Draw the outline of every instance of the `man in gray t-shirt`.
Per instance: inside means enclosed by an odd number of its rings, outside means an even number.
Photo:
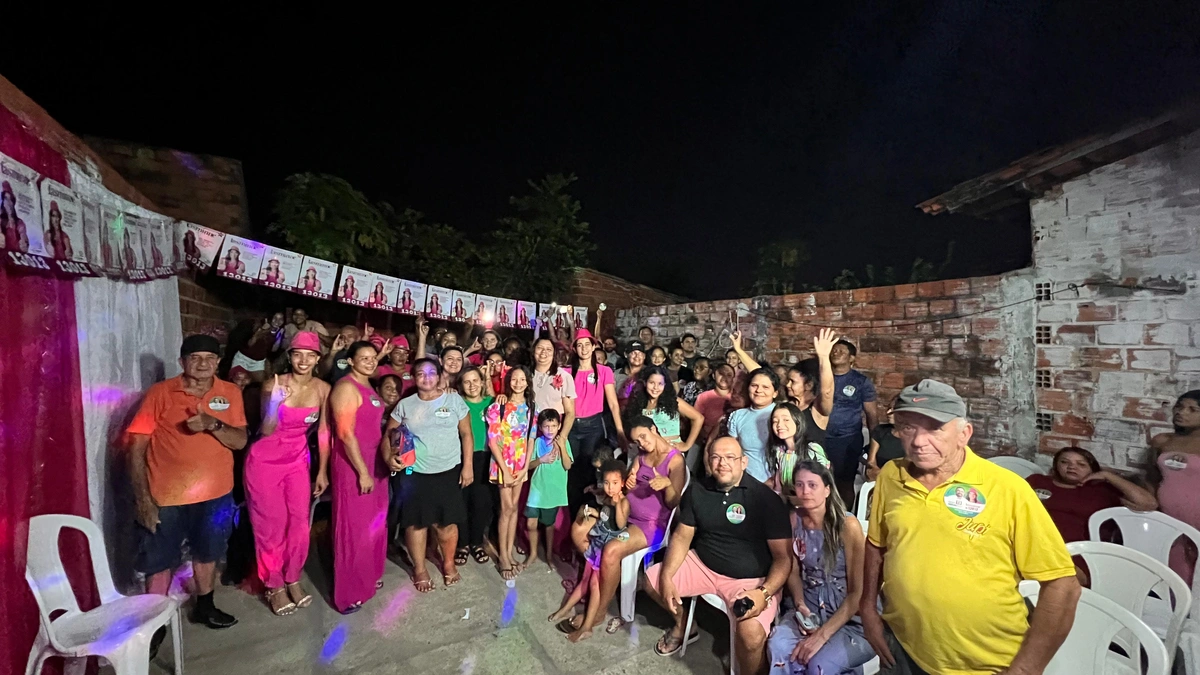
[[[428,402],[421,400],[416,393],[399,401],[392,414],[392,418],[406,426],[415,438],[416,460],[412,470],[416,473],[427,474],[441,473],[452,469],[462,463],[463,454],[458,423],[469,414],[468,406],[457,392],[450,391]]]

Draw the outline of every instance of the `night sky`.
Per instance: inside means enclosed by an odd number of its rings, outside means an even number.
[[[48,34],[29,26],[29,51],[5,48],[0,71],[72,131],[242,159],[255,228],[269,223],[273,194],[290,172],[315,171],[341,175],[373,199],[416,208],[470,233],[487,232],[528,178],[559,171],[578,173],[577,191],[598,247],[594,267],[694,298],[737,297],[749,285],[757,247],[776,239],[802,237],[813,252],[802,281],[826,286],[840,269],[890,265],[906,269],[915,255],[939,260],[949,238],[958,241],[950,276],[1000,272],[1029,264],[1027,228],[994,225],[957,216],[925,217],[913,205],[1034,150],[1148,115],[1200,90],[1200,14],[1193,3],[1123,2],[1127,9],[1105,10],[1100,2],[947,2],[839,3],[822,13],[805,3],[691,3],[663,8],[657,3],[559,3],[531,10],[496,5],[452,16],[358,14],[331,2],[300,24],[280,13],[208,17],[151,27],[119,17],[74,17]]]

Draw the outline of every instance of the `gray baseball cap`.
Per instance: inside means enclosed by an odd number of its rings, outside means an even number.
[[[907,387],[900,393],[893,407],[893,413],[908,412],[923,415],[943,423],[959,418],[965,418],[967,413],[966,404],[952,386],[933,379],[925,379],[914,385]]]

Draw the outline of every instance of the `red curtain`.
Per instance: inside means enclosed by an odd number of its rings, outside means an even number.
[[[72,281],[0,268],[0,400],[0,535],[0,672],[23,673],[38,624],[37,606],[24,578],[29,518],[38,514],[59,513],[89,516],[75,301]],[[71,184],[65,159],[27,129],[16,116],[0,104],[0,152],[64,184]],[[61,551],[82,608],[94,607],[96,598],[85,540],[73,532],[62,537]]]

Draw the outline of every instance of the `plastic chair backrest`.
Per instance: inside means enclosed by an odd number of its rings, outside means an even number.
[[[1101,541],[1101,529],[1104,523],[1110,521],[1114,522],[1120,530],[1123,545],[1146,554],[1164,565],[1169,565],[1170,551],[1175,542],[1181,537],[1189,538],[1200,551],[1200,531],[1188,524],[1160,512],[1144,512],[1134,511],[1124,507],[1112,507],[1095,512],[1089,519],[1089,536],[1092,541]],[[1197,575],[1192,579],[1184,579],[1195,595]]]
[[[50,514],[30,518],[29,527],[26,579],[39,607],[42,623],[53,646],[63,652],[62,646],[57,642],[50,618],[57,612],[66,612],[62,616],[81,614],[72,586],[63,565],[59,549],[59,536],[62,529],[67,528],[81,531],[87,538],[93,573],[102,605],[121,597],[114,587],[106,556],[106,549],[99,528],[89,519],[72,515]]]
[[[678,506],[671,509],[664,531],[662,543],[658,548],[666,548],[672,528],[674,520],[678,511]],[[681,495],[686,491],[690,485],[691,473],[687,468],[685,463],[685,483]],[[643,558],[643,565],[648,568],[645,562],[651,560],[651,555],[648,555]],[[655,548],[651,546],[647,548]]]
[[[875,481],[868,481],[863,484],[859,491],[855,516],[864,525],[864,530],[867,522],[870,506],[872,492],[875,486]]]
[[[1044,475],[1048,472],[1037,464],[1031,461],[1015,456],[996,456],[988,459],[993,463],[1009,470],[1017,474],[1022,478],[1026,478],[1031,475],[1040,474]]]
[[[1067,544],[1068,552],[1082,557],[1089,571],[1091,589],[1128,610],[1139,619],[1143,619],[1151,590],[1169,605],[1171,614],[1164,641],[1169,655],[1173,655],[1187,614],[1190,609],[1192,593],[1187,583],[1166,565],[1139,551],[1123,546],[1106,542],[1078,541]]]
[[[1130,672],[1145,675],[1168,675],[1168,660],[1166,647],[1148,626],[1126,609],[1090,589],[1083,589],[1076,611],[1074,623],[1066,639],[1045,670],[1043,675],[1077,675],[1081,673],[1111,673],[1110,662],[1117,662]],[[1133,635],[1134,643],[1128,659],[1109,649],[1115,637],[1124,630]],[[1020,592],[1036,606],[1040,589],[1038,582],[1021,581]],[[1142,671],[1143,656],[1147,667]]]

